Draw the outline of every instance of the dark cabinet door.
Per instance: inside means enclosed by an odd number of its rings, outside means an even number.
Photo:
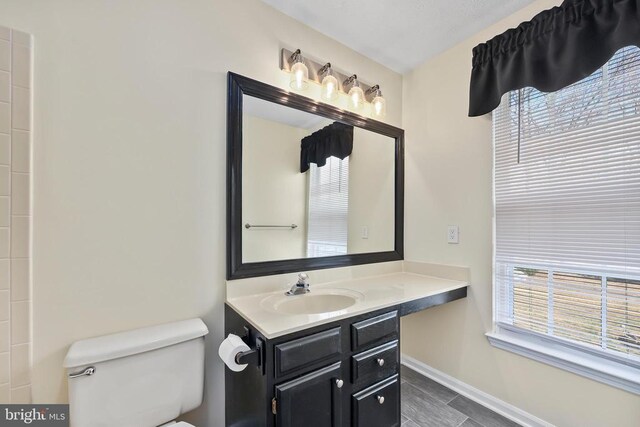
[[[276,427],[337,427],[341,425],[342,407],[341,387],[343,383],[341,363],[339,362],[276,386]]]

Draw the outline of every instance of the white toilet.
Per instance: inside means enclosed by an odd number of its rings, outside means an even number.
[[[209,331],[201,319],[192,319],[78,341],[71,346],[64,361],[68,376],[70,412],[70,419],[72,427],[152,427],[170,425],[174,427],[194,427],[187,423],[173,421],[180,415],[196,408],[202,403],[204,379],[204,337]]]

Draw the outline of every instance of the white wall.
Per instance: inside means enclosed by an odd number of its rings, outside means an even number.
[[[403,319],[403,352],[433,367],[559,426],[637,426],[640,419],[640,397],[597,382],[490,346],[484,335],[492,326],[492,133],[490,116],[467,118],[471,56],[473,46],[532,17],[538,12],[561,2],[544,0],[539,1],[429,61],[404,77],[403,120],[407,138],[406,155],[406,259],[411,260],[470,266],[472,285],[467,299],[424,311]],[[446,228],[448,224],[460,225],[460,245],[446,244]]]
[[[57,1],[5,0],[0,1],[0,24],[33,33],[35,54],[34,143],[33,328],[33,401],[48,403],[66,401],[66,385],[61,364],[70,343],[78,339],[178,319],[203,316],[211,332],[207,341],[206,403],[194,420],[204,426],[218,426],[223,424],[223,368],[215,353],[222,338],[225,264],[226,73],[230,70],[288,89],[287,76],[278,69],[279,47],[296,47],[381,85],[388,100],[388,122],[400,126],[402,77],[255,0],[232,1],[196,0],[61,0]],[[319,91],[315,85],[309,93],[316,98]]]
[[[308,185],[307,174],[300,173],[300,140],[310,134],[308,130],[253,116],[243,114],[243,142],[242,223],[274,225],[296,224],[298,228],[242,228],[242,262],[253,262],[288,259],[305,258],[307,246],[307,199]]]

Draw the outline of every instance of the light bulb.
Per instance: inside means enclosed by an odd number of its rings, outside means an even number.
[[[338,81],[329,71],[322,81],[322,86],[321,95],[322,99],[329,101],[334,101],[338,96]]]
[[[376,95],[372,101],[372,117],[377,118],[384,118],[386,114],[386,100],[382,95],[381,91],[378,90]]]
[[[360,87],[358,82],[355,79],[353,87],[349,90],[348,94],[349,100],[349,107],[356,111],[363,110],[365,98],[363,90]]]
[[[301,55],[299,53],[296,57],[295,61],[291,68],[291,77],[290,84],[291,88],[298,90],[303,90],[307,88],[308,84],[308,68],[304,63]]]

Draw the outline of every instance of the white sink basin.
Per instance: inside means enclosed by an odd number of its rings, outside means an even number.
[[[338,312],[352,306],[362,299],[363,295],[358,292],[342,289],[331,289],[313,290],[309,293],[295,296],[277,295],[273,295],[266,298],[261,302],[262,307],[281,314],[296,315],[306,315],[330,313]]]

